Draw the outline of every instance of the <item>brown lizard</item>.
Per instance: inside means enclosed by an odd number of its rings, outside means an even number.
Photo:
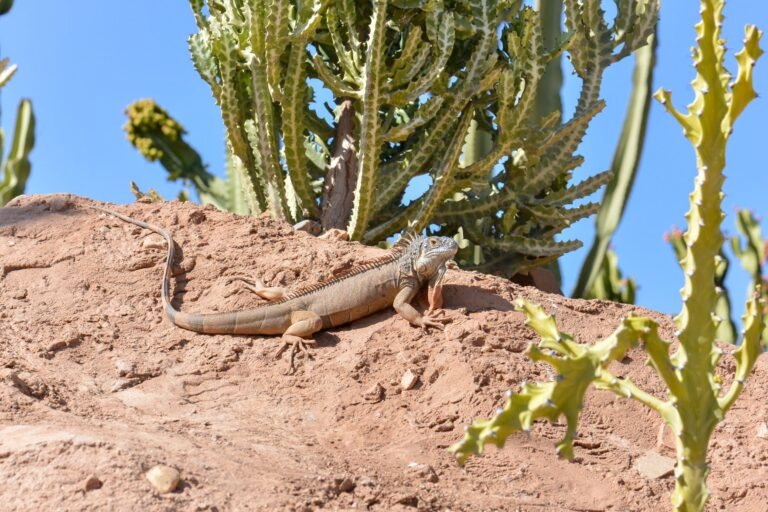
[[[290,291],[280,288],[267,288],[258,280],[237,279],[245,281],[249,289],[270,302],[247,310],[215,313],[186,313],[173,308],[169,293],[172,263],[174,259],[174,243],[169,231],[102,207],[88,206],[124,221],[155,232],[164,237],[168,248],[162,283],[161,295],[166,315],[176,326],[196,332],[210,334],[252,334],[281,335],[284,343],[277,356],[291,346],[290,369],[294,371],[294,358],[299,350],[306,352],[306,345],[314,345],[313,333],[351,322],[391,306],[408,322],[425,330],[432,328],[443,329],[442,320],[428,315],[421,315],[410,303],[424,284],[428,284],[429,313],[442,307],[442,286],[447,263],[457,253],[458,245],[454,240],[447,237],[408,235],[401,238],[387,254],[339,274],[328,281],[306,286]]]

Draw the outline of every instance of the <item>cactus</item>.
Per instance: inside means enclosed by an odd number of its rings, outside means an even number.
[[[31,164],[29,160],[29,155],[34,146],[35,138],[35,118],[31,101],[23,98],[18,105],[16,121],[13,138],[10,150],[5,162],[2,167],[3,171],[3,176],[0,182],[0,207],[6,204],[15,197],[24,193],[26,185],[31,169]],[[4,131],[0,127],[0,157],[3,153],[5,136]]]
[[[673,510],[688,512],[704,510],[708,497],[706,480],[709,470],[706,457],[711,434],[743,390],[745,382],[764,346],[761,337],[764,326],[762,293],[758,285],[747,301],[743,322],[743,341],[734,352],[735,374],[727,390],[721,392],[722,379],[716,370],[722,351],[715,343],[717,326],[722,322],[713,312],[721,292],[715,284],[715,274],[724,239],[720,230],[723,214],[721,207],[725,148],[735,120],[755,95],[752,83],[752,67],[762,53],[758,43],[762,33],[753,26],[747,26],[744,47],[737,55],[738,73],[733,83],[723,64],[725,51],[720,33],[724,0],[701,0],[701,20],[696,27],[698,47],[693,50],[697,75],[693,82],[696,97],[686,114],[672,107],[670,93],[660,89],[656,96],[681,125],[696,151],[698,171],[687,215],[688,227],[683,237],[686,248],[681,264],[685,275],[682,311],[675,319],[679,344],[671,355],[671,344],[661,339],[655,322],[646,318],[629,316],[611,337],[593,345],[576,343],[571,336],[558,330],[554,320],[539,307],[519,299],[516,307],[527,315],[528,323],[543,339],[529,348],[530,358],[550,364],[557,373],[552,382],[525,384],[519,393],[509,393],[505,404],[492,419],[476,421],[468,427],[464,439],[450,448],[460,462],[482,451],[486,444],[502,446],[509,435],[516,431],[529,429],[535,419],[544,418],[554,421],[562,415],[566,417],[567,431],[557,448],[559,454],[569,459],[573,457],[573,441],[584,396],[590,384],[640,402],[658,412],[676,436],[675,488],[672,495]],[[607,368],[610,362],[620,359],[629,348],[641,344],[651,363],[668,388],[669,399],[664,401],[642,390],[628,379],[617,379]]]
[[[609,300],[629,304],[634,304],[635,300],[637,287],[633,278],[624,278],[618,266],[618,257],[613,249],[608,248],[601,259],[601,266],[593,283],[586,296],[582,298]]]
[[[742,247],[742,242],[738,235],[730,238],[731,247],[735,255],[740,261],[745,270],[750,274],[751,278],[750,288],[754,288],[757,284],[762,284],[764,280],[763,273],[763,265],[768,255],[768,246],[762,237],[759,221],[750,210],[745,209],[737,210],[736,225],[738,230],[744,238],[745,243]]]
[[[731,302],[725,282],[730,265],[728,258],[725,252],[721,249],[717,263],[715,267],[714,279],[715,287],[723,291],[719,294],[715,307],[714,312],[722,321],[718,326],[716,332],[716,339],[731,344],[735,344],[738,338],[736,326],[732,318],[731,311]],[[683,233],[678,229],[674,228],[671,232],[665,234],[665,239],[670,245],[675,253],[677,260],[682,264],[686,254],[687,250],[683,237]]]
[[[606,172],[569,187],[571,173],[583,160],[573,155],[592,118],[604,107],[599,97],[602,74],[607,67],[645,44],[657,19],[658,0],[620,1],[616,21],[609,26],[597,0],[564,2],[568,38],[559,38],[550,50],[543,40],[542,17],[520,0],[471,0],[466,2],[382,0],[315,0],[301,3],[288,0],[190,0],[198,31],[188,39],[193,62],[221,109],[231,155],[239,168],[252,214],[267,210],[287,220],[322,219],[324,227],[346,226],[352,238],[374,244],[404,230],[428,230],[452,236],[463,227],[463,236],[479,249],[479,264],[508,275],[551,261],[580,245],[579,241],[555,242],[554,237],[572,223],[597,211],[595,203],[569,208],[576,201],[606,184],[611,174]],[[547,66],[566,51],[584,84],[573,118],[561,123],[559,110],[543,116],[537,114],[537,92]],[[354,113],[357,122],[328,124],[313,109],[317,80],[332,93],[336,103]],[[415,178],[427,176],[433,185],[406,205],[404,191]],[[335,195],[333,187],[345,188]]]
[[[748,272],[751,278],[750,289],[760,285],[764,299],[768,304],[768,280],[763,274],[764,264],[768,256],[768,242],[764,241],[761,234],[759,221],[750,210],[742,209],[737,212],[736,222],[737,228],[746,241],[743,248],[739,236],[733,236],[730,240],[732,250],[741,263],[743,268]],[[762,337],[768,341],[768,307],[764,307],[763,312],[765,325]]]
[[[229,179],[223,180],[208,172],[199,155],[183,138],[186,132],[183,127],[162,108],[149,98],[133,102],[124,110],[129,119],[123,127],[131,144],[149,161],[159,161],[167,171],[169,181],[181,180],[192,184],[196,190],[199,200],[205,204],[212,204],[221,209],[239,213],[247,213],[242,194],[242,188],[233,177],[240,175],[232,167],[228,166]],[[154,190],[154,197],[160,197]],[[181,191],[185,198],[187,192]]]
[[[0,15],[6,14],[11,8],[13,4],[13,0],[0,0]]]
[[[636,61],[633,76],[634,84],[628,104],[625,120],[611,166],[612,177],[606,188],[600,209],[595,220],[596,229],[594,240],[584,261],[572,296],[576,298],[609,298],[613,300],[621,300],[610,296],[601,297],[601,292],[595,289],[600,286],[599,282],[606,276],[605,267],[610,268],[611,263],[607,262],[610,241],[623,215],[634,181],[643,149],[650,108],[657,39],[654,37],[650,44],[637,50],[635,54]]]
[[[11,148],[7,158],[2,167],[3,175],[0,184],[0,208],[6,204],[15,197],[24,193],[27,180],[31,171],[31,164],[29,160],[29,154],[34,146],[35,118],[31,101],[27,99],[22,99],[17,108],[17,116]],[[0,61],[0,89],[7,83],[17,70],[17,64],[9,64],[9,59],[5,58]],[[0,0],[0,15],[6,14],[11,8],[14,0]],[[5,131],[0,127],[0,161],[4,153]]]

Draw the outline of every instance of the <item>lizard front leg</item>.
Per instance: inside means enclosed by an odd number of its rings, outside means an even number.
[[[443,304],[443,297],[442,293],[444,277],[446,273],[446,266],[442,265],[430,279],[428,285],[428,293],[429,311],[433,312],[441,309]]]
[[[310,355],[307,350],[307,346],[316,346],[316,341],[310,337],[322,329],[322,320],[320,316],[313,312],[309,311],[294,311],[291,315],[291,324],[283,334],[282,339],[284,343],[275,355],[276,358],[280,357],[289,347],[291,349],[289,374],[296,372],[295,363],[295,356],[301,351],[310,359]]]
[[[429,328],[435,328],[441,330],[445,329],[440,320],[434,319],[428,316],[421,315],[410,303],[419,289],[410,286],[406,286],[400,290],[393,302],[393,306],[400,316],[407,320],[410,324],[420,327],[426,332]]]

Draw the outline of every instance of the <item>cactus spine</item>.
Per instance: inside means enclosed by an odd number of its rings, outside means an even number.
[[[706,455],[711,434],[743,390],[745,382],[762,350],[763,304],[759,285],[747,301],[743,322],[743,341],[734,352],[736,371],[731,385],[723,394],[716,366],[723,352],[714,343],[717,328],[722,320],[713,313],[721,291],[715,286],[715,276],[723,240],[720,228],[723,215],[721,208],[725,147],[735,120],[755,95],[752,83],[752,67],[762,53],[758,43],[762,33],[753,26],[747,26],[744,47],[737,55],[738,72],[733,84],[723,65],[724,47],[720,35],[724,0],[701,0],[701,21],[696,27],[698,47],[693,52],[698,77],[692,82],[697,96],[685,115],[672,106],[669,92],[659,91],[656,96],[683,127],[697,154],[698,172],[687,215],[688,228],[683,237],[687,249],[681,263],[685,274],[682,311],[675,319],[679,344],[676,351],[670,355],[671,344],[659,338],[656,324],[648,318],[628,317],[612,336],[594,345],[577,344],[571,336],[558,330],[554,320],[539,307],[520,300],[516,306],[527,315],[529,325],[543,338],[537,346],[531,345],[529,352],[531,359],[549,363],[558,373],[552,382],[524,385],[520,393],[510,393],[505,404],[493,419],[476,421],[468,427],[464,439],[450,448],[461,463],[490,443],[501,447],[511,433],[529,428],[536,418],[556,419],[564,414],[568,425],[566,435],[558,446],[558,453],[570,459],[573,455],[572,442],[584,396],[589,384],[641,402],[658,412],[676,435],[677,460],[672,505],[677,512],[703,511],[708,498]],[[627,349],[641,341],[651,363],[667,386],[671,398],[663,401],[647,393],[627,379],[617,379],[607,369],[609,362],[622,358]]]

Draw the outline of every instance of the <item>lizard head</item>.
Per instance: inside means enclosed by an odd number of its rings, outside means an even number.
[[[445,266],[446,262],[454,257],[458,250],[458,245],[451,237],[433,236],[421,238],[417,257],[415,258],[414,267],[418,274],[425,278],[430,278]]]

